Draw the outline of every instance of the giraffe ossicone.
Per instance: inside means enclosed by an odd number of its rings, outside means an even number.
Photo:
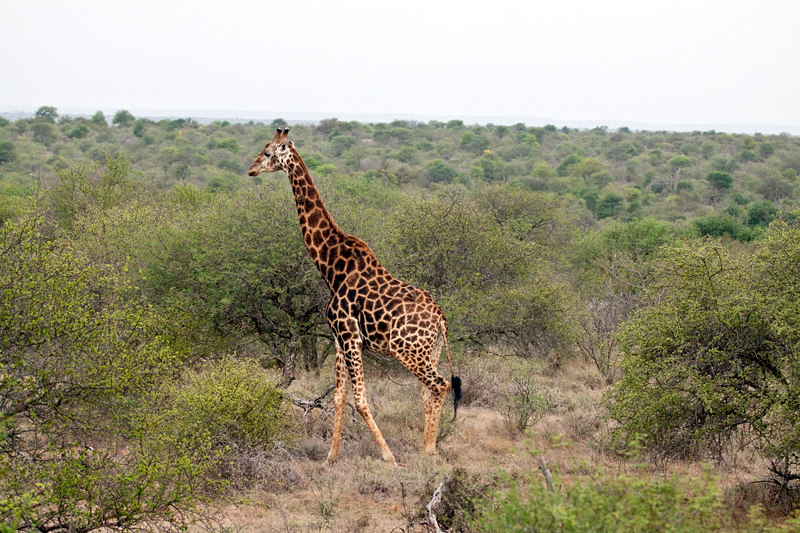
[[[326,462],[332,465],[338,458],[341,434],[348,400],[348,384],[352,384],[355,406],[366,422],[380,450],[384,461],[395,464],[395,459],[373,418],[367,402],[362,359],[362,349],[394,356],[418,379],[425,416],[422,453],[436,454],[436,437],[443,403],[449,390],[453,389],[455,411],[461,395],[461,380],[454,375],[449,383],[437,371],[441,351],[444,346],[450,363],[446,320],[443,312],[426,290],[418,289],[393,277],[379,261],[366,243],[344,232],[337,226],[322,200],[306,166],[291,142],[287,141],[289,128],[277,130],[273,138],[258,155],[249,170],[250,177],[265,172],[284,171],[290,179],[304,241],[312,259],[330,289],[331,297],[326,309],[326,316],[335,339],[336,350],[334,426],[330,450]]]

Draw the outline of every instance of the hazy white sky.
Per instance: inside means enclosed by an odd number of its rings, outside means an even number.
[[[293,119],[292,113],[318,113],[343,119],[353,114],[410,115],[416,117],[541,117],[566,121],[586,120],[668,124],[763,124],[800,126],[800,0],[584,1],[461,1],[245,0],[206,1],[134,0],[0,0],[0,108],[7,110],[52,105],[64,109],[195,110],[235,110]]]

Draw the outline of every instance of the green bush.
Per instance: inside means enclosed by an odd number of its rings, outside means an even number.
[[[0,163],[12,162],[16,160],[17,156],[14,143],[11,141],[5,141],[0,141]]]
[[[121,154],[116,157],[106,153],[101,155],[103,163],[72,165],[64,169],[53,169],[60,181],[48,192],[52,204],[52,213],[62,227],[69,228],[80,216],[89,216],[94,209],[104,210],[121,204],[130,198],[136,186],[130,176],[131,163],[130,159]]]
[[[127,110],[122,109],[117,111],[112,119],[112,124],[121,127],[125,127],[131,124],[135,121],[134,115]]]
[[[464,297],[447,300],[452,315],[458,318],[460,332],[468,334],[469,339],[479,345],[488,343],[500,349],[507,349],[521,357],[544,358],[554,368],[558,367],[570,352],[571,343],[574,337],[573,310],[564,284],[556,279],[543,265],[533,262],[531,269],[536,282],[508,287],[498,285],[480,290],[474,290]]]
[[[753,240],[756,234],[750,229],[746,227],[740,222],[728,214],[711,214],[706,216],[696,218],[693,222],[694,227],[701,236],[719,237],[728,236],[739,241],[746,242]]]
[[[499,392],[495,407],[505,419],[506,426],[513,433],[524,434],[528,427],[535,425],[546,415],[549,407],[548,402],[540,386],[537,385],[538,378],[535,373],[544,365],[520,360],[512,360],[505,366],[504,386]]]
[[[768,226],[778,212],[778,210],[773,203],[767,200],[759,200],[750,204],[747,209],[747,222],[749,226]]]
[[[216,141],[216,148],[217,148],[229,151],[233,153],[237,153],[241,151],[241,147],[238,141],[234,138],[224,138]]]
[[[331,139],[331,149],[333,153],[336,157],[339,157],[347,150],[358,144],[358,139],[352,136],[348,135],[337,135]]]
[[[80,124],[73,129],[66,135],[70,138],[81,139],[85,137],[90,131],[89,127],[85,124]]]
[[[229,193],[237,189],[240,185],[238,176],[232,173],[224,173],[222,174],[218,174],[214,176],[209,180],[207,185],[209,190],[213,192],[224,192]]]
[[[387,261],[388,268],[403,280],[430,291],[446,311],[454,335],[462,336],[478,344],[488,343],[509,348],[519,355],[525,356],[549,354],[567,344],[570,334],[569,310],[563,285],[540,258],[541,248],[533,242],[520,240],[510,228],[506,229],[497,223],[497,218],[456,189],[445,189],[440,196],[421,202],[406,202],[392,221],[391,243],[386,246],[394,252],[393,262]]]
[[[230,159],[222,159],[216,163],[216,167],[220,169],[227,170],[233,173],[240,174],[244,170],[242,164],[237,162]]]
[[[189,444],[190,449],[205,450],[224,450],[226,454],[231,450],[249,448],[269,449],[278,441],[285,441],[287,420],[283,404],[283,397],[267,372],[254,361],[237,359],[229,356],[217,361],[204,362],[198,369],[187,374],[182,380],[166,384],[163,389],[152,395],[147,402],[149,406],[144,412],[152,413],[160,430],[175,440]]]
[[[651,280],[653,267],[652,261],[658,257],[661,247],[674,241],[673,229],[670,224],[649,217],[625,223],[614,222],[601,230],[587,233],[575,246],[573,257],[575,264],[583,269],[585,278],[581,281],[607,284],[614,293],[621,294],[638,292],[644,289]]]
[[[440,159],[436,159],[427,165],[426,173],[431,182],[438,183],[450,183],[459,175],[455,169]]]
[[[723,458],[734,435],[747,439],[763,457],[771,462],[770,471],[782,485],[795,482],[799,468],[800,430],[796,420],[800,407],[800,312],[797,303],[800,293],[800,227],[784,223],[775,225],[755,256],[731,256],[718,241],[691,242],[664,252],[642,306],[624,326],[620,338],[624,376],[604,397],[611,417],[619,424],[611,435],[625,444],[644,435],[642,443],[650,450],[669,456]]]
[[[539,479],[529,479],[529,484],[523,487],[517,482],[510,483],[511,487],[507,493],[497,493],[488,501],[484,501],[478,508],[476,526],[478,531],[512,533],[546,532],[561,533],[587,533],[604,532],[635,533],[639,532],[702,533],[719,530],[721,524],[718,514],[721,506],[719,490],[714,480],[708,478],[686,490],[679,479],[671,478],[662,481],[647,477],[603,476],[598,479],[565,487],[558,491],[549,491]]]
[[[145,122],[141,120],[137,120],[134,125],[133,130],[132,130],[134,135],[139,138],[143,138],[143,137],[145,133]]]
[[[43,216],[28,215],[0,227],[0,354],[0,523],[24,531],[88,531],[104,527],[132,527],[150,519],[175,525],[184,525],[203,496],[215,490],[209,462],[198,460],[181,441],[147,437],[155,426],[152,419],[134,416],[144,394],[177,372],[186,356],[177,325],[129,296],[134,291],[110,265],[96,265],[68,241],[42,237]]]
[[[567,176],[570,171],[570,167],[579,163],[584,159],[579,155],[573,153],[564,158],[562,162],[560,163],[556,169],[557,176]]]
[[[624,198],[619,193],[612,191],[606,193],[597,200],[596,209],[596,214],[599,219],[609,218],[617,215],[624,209]]]

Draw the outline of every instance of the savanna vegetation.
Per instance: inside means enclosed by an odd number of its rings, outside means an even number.
[[[283,119],[268,124],[139,119],[123,109],[112,116],[68,117],[45,105],[31,118],[0,122],[0,531],[186,530],[385,531],[797,531],[800,487],[800,138],[776,135],[559,128],[400,121],[372,124],[327,119],[315,124],[293,124],[290,134],[339,226],[366,241],[393,274],[432,293],[448,317],[455,364],[464,381],[464,407],[455,421],[442,421],[439,458],[418,458],[423,426],[416,384],[395,362],[367,353],[367,388],[377,421],[403,469],[382,465],[369,432],[355,416],[347,423],[340,464],[323,469],[330,427],[333,345],[323,312],[329,293],[303,246],[288,182],[282,174],[247,177],[246,169]]]

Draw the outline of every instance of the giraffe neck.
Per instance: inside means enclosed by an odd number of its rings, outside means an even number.
[[[297,152],[292,147],[293,163],[289,165],[290,170],[289,175],[295,201],[303,238],[312,260],[331,289],[338,285],[334,269],[335,259],[341,252],[341,248],[349,238],[336,224],[332,216],[325,205],[304,163]]]

